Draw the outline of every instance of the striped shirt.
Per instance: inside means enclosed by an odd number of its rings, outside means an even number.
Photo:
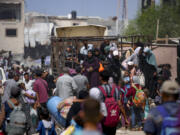
[[[108,84],[103,84],[105,85],[101,85],[104,89],[106,93],[106,94],[110,96],[112,90],[112,86]],[[121,92],[119,90],[117,86],[115,88],[114,96],[113,94],[115,100],[117,101],[120,100],[120,96]],[[100,93],[100,100],[101,102],[105,102],[105,97],[101,90],[100,89],[99,87]]]

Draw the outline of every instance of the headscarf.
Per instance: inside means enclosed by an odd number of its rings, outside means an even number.
[[[100,55],[100,51],[97,47],[96,49],[95,47],[94,52],[95,57],[99,57]],[[99,54],[97,56],[95,52],[99,52]]]
[[[144,50],[145,53],[152,51],[147,47],[145,47]]]
[[[88,53],[91,52],[92,54],[92,56],[91,57],[87,56],[87,60],[86,61],[90,64],[92,64],[94,61],[93,51],[91,50],[89,50]]]
[[[157,68],[156,57],[155,56],[151,50],[150,48],[146,47],[146,49],[145,47],[143,51],[146,53],[148,53],[148,56],[146,56],[146,60],[148,64],[155,66],[156,70]]]
[[[141,47],[137,47],[134,52],[136,54],[138,54],[141,49]]]

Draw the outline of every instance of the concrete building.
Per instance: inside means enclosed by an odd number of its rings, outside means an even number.
[[[24,39],[25,48],[24,46],[25,55],[24,55],[26,59],[29,55],[32,58],[36,59],[41,57],[44,56],[50,55],[51,45],[51,39],[50,41],[51,36],[56,36],[56,27],[62,27],[80,25],[87,25],[86,19],[78,18],[74,18],[66,16],[51,16],[35,12],[30,12],[25,14],[25,25],[24,32],[25,38]]]
[[[75,26],[80,25],[78,26],[87,25],[101,25],[106,27],[107,28],[105,34],[107,36],[117,35],[116,26],[116,19],[113,18],[105,19],[98,17],[92,17],[76,16],[72,18],[71,15],[65,16],[51,16],[35,12],[30,12],[25,14],[25,47],[32,46],[30,47],[35,47],[35,41],[37,44],[37,42],[42,45],[46,45],[50,44],[50,42],[46,40],[48,39],[53,35],[57,36],[56,35],[55,31],[56,27],[62,27]],[[121,34],[123,31],[123,22],[121,21],[119,21],[118,26],[119,24],[119,29],[118,33]],[[43,27],[42,29],[40,28]]]
[[[24,42],[25,46],[24,51],[25,49],[25,58],[29,56],[33,58],[38,58],[45,55],[49,55],[50,51],[50,43],[51,45],[50,38],[52,36],[56,36],[56,27],[64,27],[73,26],[94,25],[98,25],[105,26],[106,28],[105,35],[108,36],[116,35],[117,34],[116,27],[116,18],[102,19],[104,18],[96,17],[91,17],[77,16],[73,14],[72,13],[67,16],[51,16],[35,12],[30,12],[25,14],[25,26],[24,30],[25,40]],[[118,33],[120,34],[124,31],[122,31],[123,27],[123,22],[119,20],[119,29]],[[41,53],[38,52],[41,51]]]
[[[118,24],[118,33],[117,31],[116,22],[117,24],[116,19],[117,18],[111,18],[105,19],[98,17],[89,17],[88,16],[87,21],[88,24],[99,25],[105,26],[107,28],[105,34],[105,36],[113,36],[117,35],[117,32],[120,36],[123,32],[124,25],[123,21],[120,21],[119,19]]]
[[[0,0],[0,50],[11,51],[16,54],[22,54],[24,49],[24,0]]]
[[[49,45],[50,43],[50,37],[54,35],[56,35],[55,32],[56,27],[62,27],[80,25],[87,25],[86,19],[75,18],[75,19],[70,18],[62,16],[61,17],[57,16],[50,16],[34,12],[30,12],[25,14],[25,27],[24,31],[25,35],[25,47],[32,46],[30,47],[35,47],[37,43],[41,45]]]

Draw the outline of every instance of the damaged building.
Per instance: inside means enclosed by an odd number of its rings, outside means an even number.
[[[34,59],[37,59],[42,57],[43,56],[49,56],[51,52],[51,44],[50,37],[52,36],[56,36],[56,27],[64,27],[73,26],[94,25],[101,25],[106,27],[107,28],[105,34],[109,36],[116,35],[116,20],[113,18],[105,19],[98,17],[90,17],[78,16],[77,17],[76,12],[73,12],[67,16],[51,16],[35,12],[30,12],[25,14],[25,23],[24,36],[25,42],[24,40],[25,45],[24,50],[24,54],[25,58],[30,57]],[[119,33],[122,33],[122,26],[123,22],[119,21]]]
[[[24,46],[24,0],[0,0],[0,50],[11,51],[16,54],[21,54],[25,51],[23,50]]]

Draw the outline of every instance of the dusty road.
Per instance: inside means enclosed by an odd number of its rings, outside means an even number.
[[[146,134],[142,131],[134,131],[124,130],[120,130],[120,129],[116,131],[116,135],[144,135]]]
[[[126,130],[122,130],[118,129],[116,132],[116,135],[145,135],[143,131],[134,131]],[[35,135],[39,135],[37,134],[32,134]],[[60,135],[59,133],[58,135]]]

